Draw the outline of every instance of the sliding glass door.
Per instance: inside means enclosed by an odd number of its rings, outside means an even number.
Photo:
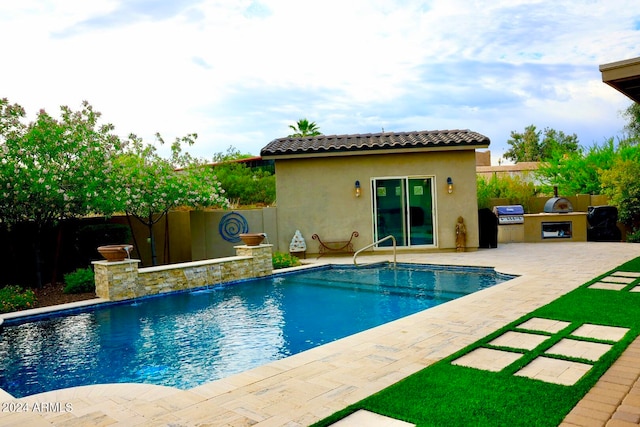
[[[375,241],[390,235],[394,236],[398,246],[410,246],[435,245],[434,228],[433,178],[429,177],[403,177],[399,178],[375,178],[372,183],[374,198],[374,237]],[[391,246],[393,242],[389,240],[380,244],[380,246]]]
[[[405,187],[402,179],[392,178],[394,179],[374,179],[375,195],[374,207],[375,223],[375,231],[374,242],[389,235],[393,235],[398,246],[407,246],[406,233],[406,202]],[[392,246],[391,239],[381,243],[380,246]]]

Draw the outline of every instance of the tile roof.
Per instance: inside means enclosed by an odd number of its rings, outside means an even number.
[[[261,150],[261,157],[318,154],[324,153],[373,151],[380,150],[389,150],[434,148],[439,149],[450,147],[467,147],[472,148],[488,146],[490,142],[489,138],[479,133],[468,130],[437,130],[435,131],[391,132],[344,135],[321,135],[313,137],[288,137],[276,139],[271,142]]]

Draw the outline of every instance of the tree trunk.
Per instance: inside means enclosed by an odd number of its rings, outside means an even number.
[[[38,224],[36,234],[36,238],[33,243],[35,266],[35,275],[36,287],[41,288],[43,285],[42,272],[44,263],[42,257],[41,249],[42,239],[42,227]]]
[[[126,212],[126,216],[130,231],[134,246],[134,250],[137,250],[138,254],[138,256],[142,261],[141,250],[141,249],[137,241],[133,226],[129,212]]]
[[[152,262],[152,266],[156,266],[157,264],[157,257],[155,243],[155,237],[153,229],[153,217],[154,216],[150,215],[147,224],[149,231],[150,242],[150,246]]]
[[[58,226],[55,253],[53,263],[51,283],[55,286],[57,282],[58,271],[60,254],[62,244],[63,230],[61,222]]]

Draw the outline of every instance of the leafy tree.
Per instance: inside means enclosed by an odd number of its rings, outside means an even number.
[[[540,155],[539,143],[540,133],[534,125],[527,126],[524,133],[519,133],[511,130],[510,138],[506,141],[511,147],[504,155],[505,158],[510,159],[516,162],[532,161],[536,161],[539,159]]]
[[[606,170],[611,167],[617,154],[617,148],[612,137],[602,145],[593,144],[587,151],[581,150],[570,153],[555,152],[553,156],[540,164],[535,174],[543,184],[542,191],[550,194],[552,187],[557,186],[561,194],[573,195],[578,194],[600,194],[601,190],[600,174],[602,170]]]
[[[603,192],[610,197],[610,203],[618,208],[619,221],[630,227],[636,232],[640,227],[640,145],[621,147],[619,155],[608,170],[602,170],[601,179]]]
[[[640,104],[633,102],[622,114],[628,121],[625,126],[625,130],[628,134],[629,140],[639,144],[640,140]]]
[[[182,150],[182,144],[192,145],[198,135],[192,134],[182,138],[177,138],[171,146],[171,159],[166,159],[161,157],[153,145],[145,144],[136,135],[131,135],[124,153],[117,158],[111,179],[111,190],[114,195],[110,200],[104,200],[104,211],[121,211],[136,218],[148,227],[153,265],[157,265],[153,225],[162,219],[172,207],[187,206],[196,208],[211,207],[227,207],[228,202],[212,168],[202,160],[194,158]],[[163,139],[157,134],[158,141],[163,144]]]
[[[319,128],[315,122],[309,122],[306,118],[297,120],[296,125],[292,125],[288,126],[295,132],[292,134],[288,137],[301,137],[314,136],[321,135]]]
[[[602,173],[612,168],[618,160],[639,160],[638,151],[640,147],[625,140],[620,141],[616,144],[612,137],[601,145],[594,144],[585,151],[581,150],[575,153],[562,154],[558,152],[550,159],[540,164],[535,176],[543,182],[542,191],[549,193],[552,186],[557,186],[561,193],[570,195],[579,194],[602,194]]]
[[[233,205],[258,205],[262,204],[269,205],[275,203],[275,177],[272,165],[253,167],[249,167],[247,164],[236,161],[252,157],[254,157],[250,154],[240,154],[242,153],[231,145],[225,153],[216,153],[214,156],[214,171],[221,185],[225,190],[226,195]]]
[[[619,221],[629,226],[637,225],[640,219],[640,165],[637,161],[617,159],[612,168],[603,172],[602,177],[604,191],[610,198],[610,202],[619,208]]]
[[[275,189],[275,175],[266,170],[258,168],[251,168],[244,164],[233,162],[227,162],[214,166],[214,171],[221,185],[225,190],[227,198],[235,205],[257,205],[264,204],[269,205],[274,203],[276,198]]]
[[[72,111],[69,107],[61,106],[61,119],[55,119],[43,110],[39,112],[35,122],[24,124],[25,110],[17,104],[10,104],[7,99],[1,99],[0,107],[0,221],[9,227],[24,221],[33,221],[37,231],[37,237],[33,245],[36,264],[35,272],[37,285],[42,285],[42,268],[41,241],[43,231],[67,218],[78,217],[95,211],[96,206],[110,194],[104,184],[111,171],[113,156],[120,147],[120,139],[112,134],[113,126],[109,124],[98,125],[99,114],[85,101],[79,111]]]
[[[544,160],[552,157],[556,153],[568,154],[578,152],[580,148],[578,138],[576,134],[566,135],[563,131],[559,131],[549,128],[544,128],[543,137],[540,147],[541,156],[539,160]]]
[[[227,162],[227,161],[243,159],[254,157],[252,154],[246,153],[242,153],[236,148],[230,145],[225,153],[220,152],[213,155],[213,162],[218,163]]]
[[[510,138],[506,141],[511,147],[504,155],[505,158],[510,159],[516,162],[524,162],[539,161],[548,159],[558,152],[564,154],[577,152],[579,149],[579,142],[576,134],[568,135],[561,131],[557,131],[550,128],[545,128],[543,132],[537,130],[534,124],[526,127],[523,133],[512,131]],[[541,141],[541,135],[543,136]]]

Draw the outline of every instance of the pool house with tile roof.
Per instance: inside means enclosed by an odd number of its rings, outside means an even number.
[[[281,250],[287,248],[296,230],[300,230],[306,241],[309,255],[321,252],[320,243],[311,239],[315,233],[324,242],[346,242],[355,230],[359,234],[352,241],[354,251],[390,235],[395,237],[399,250],[423,250],[444,251],[456,249],[456,224],[458,217],[462,217],[466,226],[466,250],[475,250],[478,246],[478,219],[476,185],[475,150],[488,148],[490,141],[487,136],[468,130],[444,130],[394,133],[386,132],[373,134],[325,135],[297,138],[291,137],[275,139],[261,150],[262,159],[275,160],[276,178],[278,242],[272,242]],[[373,250],[389,250],[391,239],[373,247]]]

